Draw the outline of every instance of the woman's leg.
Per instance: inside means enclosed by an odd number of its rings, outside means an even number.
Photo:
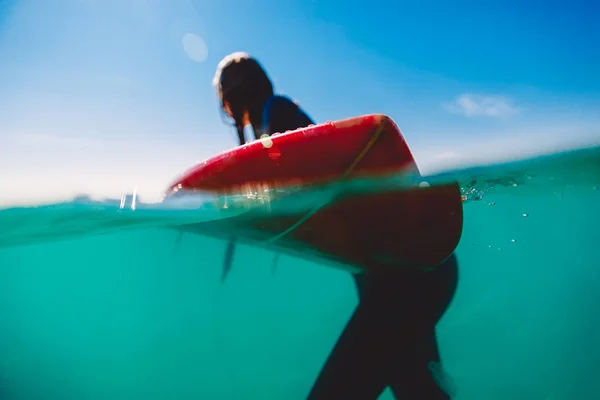
[[[335,346],[312,389],[307,400],[334,399],[376,400],[387,386],[391,386],[394,393],[407,395],[406,399],[445,399],[449,398],[440,388],[430,370],[430,363],[440,363],[434,328],[452,300],[457,284],[457,263],[454,255],[435,270],[427,273],[403,271],[398,271],[382,274],[362,274],[355,277],[360,299],[358,306]]]
[[[396,399],[409,400],[449,400],[454,392],[451,382],[447,381],[441,369],[441,363],[435,333],[432,329],[430,333],[412,342],[402,353],[390,369],[387,381]]]
[[[394,358],[387,373],[387,381],[397,399],[403,399],[410,400],[414,399],[449,400],[455,391],[451,383],[444,375],[435,330],[435,326],[447,309],[453,299],[457,284],[458,276],[458,265],[454,255],[436,270],[426,274],[421,278],[416,278],[407,292],[412,299],[412,304],[402,312],[407,319],[399,318],[395,320],[396,325],[393,329],[397,334],[394,346]],[[398,304],[396,309],[403,310],[403,304]]]
[[[329,356],[325,365],[321,371],[307,399],[312,400],[332,400],[343,399],[376,400],[386,387],[384,363],[386,348],[379,337],[380,329],[382,329],[381,313],[367,308],[360,303]]]

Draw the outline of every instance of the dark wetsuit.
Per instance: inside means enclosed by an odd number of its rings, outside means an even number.
[[[286,131],[293,130],[308,126],[316,123],[294,102],[285,96],[273,95],[266,103],[263,112],[261,134],[272,135],[278,133],[285,133]]]
[[[401,269],[385,272],[366,272],[355,276],[359,297],[359,304],[335,346],[312,389],[308,399],[343,399],[376,400],[388,385],[397,399],[416,400],[445,400],[451,398],[437,383],[430,369],[431,363],[441,364],[435,331],[435,326],[452,300],[457,284],[457,263],[454,255],[432,272],[409,271]]]
[[[435,331],[435,326],[453,298],[457,284],[457,259],[452,255],[448,260],[430,272],[405,270],[401,267],[388,271],[364,272],[354,276],[359,296],[359,304],[330,355],[309,395],[308,400],[335,400],[339,399],[374,400],[389,386],[398,399],[415,400],[444,400],[450,398],[437,384],[430,370],[430,363],[440,363],[440,359]],[[263,116],[263,134],[275,134],[304,127],[314,123],[297,105],[286,97],[274,96],[266,104]]]

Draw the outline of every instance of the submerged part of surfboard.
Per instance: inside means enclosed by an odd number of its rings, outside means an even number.
[[[221,220],[186,226],[186,230],[249,243],[310,258],[316,257],[356,268],[400,267],[433,267],[443,261],[454,251],[462,235],[463,215],[460,189],[456,183],[444,186],[401,188],[376,192],[349,191],[338,193],[334,201],[325,202],[308,210],[270,213],[264,208]],[[167,195],[172,196],[181,192],[200,191],[220,195],[246,195],[279,189],[294,191],[303,188],[326,187],[337,183],[360,179],[410,176],[419,178],[418,169],[409,148],[397,126],[389,117],[382,115],[366,115],[343,120],[321,124],[261,139],[218,155],[192,168],[169,186]]]

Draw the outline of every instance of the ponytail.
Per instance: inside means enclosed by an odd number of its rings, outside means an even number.
[[[236,128],[238,136],[240,146],[245,144],[244,127],[243,123],[240,123],[236,121]]]

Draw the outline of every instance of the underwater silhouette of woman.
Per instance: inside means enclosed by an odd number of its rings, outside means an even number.
[[[435,327],[452,300],[457,286],[458,266],[454,253],[438,267],[427,271],[393,268],[372,270],[368,268],[363,272],[354,275],[359,301],[356,309],[329,356],[308,396],[308,400],[327,399],[339,399],[376,400],[388,386],[397,399],[442,400],[451,398],[440,386],[437,374],[441,367]],[[244,126],[252,126],[255,138],[305,127],[315,123],[297,104],[287,97],[275,94],[271,81],[258,61],[245,53],[237,52],[227,56],[219,63],[214,80],[222,111],[233,121],[241,145],[245,143]]]

